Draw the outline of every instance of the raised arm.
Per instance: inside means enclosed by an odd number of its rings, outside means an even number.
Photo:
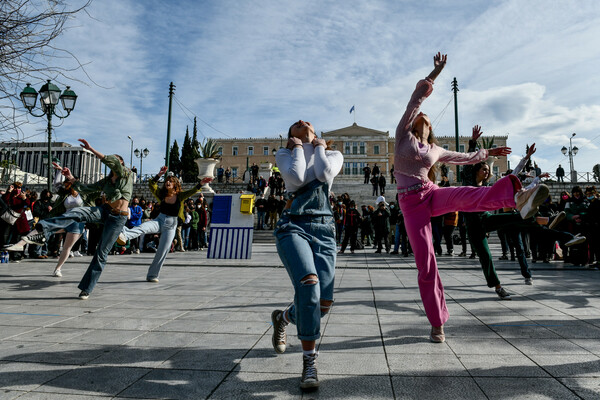
[[[535,153],[536,149],[535,147],[535,143],[533,143],[529,148],[527,153],[525,157],[523,157],[519,163],[513,170],[512,175],[518,175],[522,170],[531,156]]]
[[[396,154],[398,154],[399,147],[403,141],[409,137],[411,125],[417,116],[422,102],[433,92],[433,82],[445,67],[447,56],[439,53],[434,58],[434,68],[425,80],[424,79],[418,82],[405,111],[396,129]]]
[[[328,154],[325,149],[327,145],[324,139],[315,138],[312,143],[315,148],[314,168],[316,177],[319,181],[324,182],[332,180],[341,170],[343,163],[343,155],[338,151],[330,151]]]

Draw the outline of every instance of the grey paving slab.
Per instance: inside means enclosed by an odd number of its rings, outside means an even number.
[[[488,399],[472,377],[455,377],[433,376],[413,377],[393,376],[392,380],[395,394],[398,399],[416,400],[429,399]]]
[[[302,398],[302,394],[298,387],[299,377],[291,375],[270,373],[266,374],[262,373],[247,372],[234,372],[228,376],[212,394],[209,399],[229,400],[266,399],[299,400]]]
[[[467,376],[468,372],[457,357],[453,355],[443,354],[398,354],[394,353],[387,356],[392,375],[409,376]],[[444,347],[443,343],[438,346]]]
[[[563,400],[578,399],[579,397],[557,380],[550,378],[522,378],[518,379],[512,378],[481,378],[477,377],[475,380],[479,386],[484,392],[488,399],[498,400],[505,399],[525,399],[540,400],[559,399]]]
[[[579,354],[573,355],[547,355],[533,354],[529,357],[544,369],[550,374],[555,377],[593,377],[600,378],[600,358],[594,355],[583,355]]]
[[[578,395],[585,399],[596,399],[600,398],[600,380],[596,378],[562,378],[558,380],[563,383],[566,387],[574,391]]]
[[[72,367],[59,365],[49,365],[37,363],[5,362],[0,364],[0,387],[3,390],[12,390],[29,391],[38,388],[51,380],[59,376],[72,371]]]
[[[141,368],[119,367],[97,365],[99,366],[88,366],[75,369],[47,382],[36,390],[46,392],[91,395],[97,394],[104,395],[116,395],[125,389],[152,370]]]
[[[509,355],[491,353],[484,355],[474,355],[470,354],[458,356],[460,361],[472,376],[501,376],[506,377],[510,376],[519,377],[550,377],[546,372],[527,357],[520,354],[513,354]]]
[[[137,398],[141,397],[149,399],[163,398],[180,399],[194,399],[205,398],[213,391],[226,375],[226,372],[215,372],[187,370],[171,370],[155,369],[120,393],[118,394],[123,397],[132,397]]]
[[[30,392],[22,395],[19,399],[32,400],[89,400],[108,399],[112,397],[98,396],[76,395],[61,393],[54,393],[34,392]]]

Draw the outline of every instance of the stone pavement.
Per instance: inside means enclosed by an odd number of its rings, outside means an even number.
[[[158,284],[145,283],[145,273],[152,255],[112,256],[97,288],[86,302],[78,299],[77,284],[91,258],[71,258],[63,269],[64,278],[50,277],[55,260],[35,260],[0,265],[0,399],[50,399],[71,400],[104,399],[338,399],[600,399],[600,271],[566,267],[561,263],[533,264],[534,286],[525,286],[515,262],[497,261],[501,281],[514,296],[513,301],[500,301],[486,285],[476,261],[457,257],[440,257],[439,262],[451,316],[446,326],[447,343],[433,344],[428,341],[429,325],[423,312],[416,283],[416,271],[412,258],[374,254],[372,249],[339,256],[334,309],[323,321],[318,366],[322,389],[304,396],[298,388],[301,365],[301,349],[293,327],[288,328],[290,347],[284,355],[276,355],[271,346],[270,312],[286,306],[292,298],[291,285],[272,243],[256,243],[252,261],[206,260],[205,253],[193,252],[170,254]]]

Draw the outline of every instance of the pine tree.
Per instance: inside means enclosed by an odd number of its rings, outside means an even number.
[[[192,147],[194,152],[194,156],[195,158],[199,158],[200,157],[199,148],[198,133],[196,116],[194,118],[193,134],[192,139]]]
[[[169,171],[172,171],[175,175],[179,176],[181,174],[182,164],[180,160],[179,150],[179,146],[176,140],[175,140],[172,146],[170,151],[169,162]]]
[[[186,127],[186,134],[185,136],[181,154],[181,161],[182,177],[184,182],[189,183],[193,182],[197,182],[198,170],[197,164],[195,162],[195,154],[194,150],[192,146],[192,142],[189,133],[189,127]]]

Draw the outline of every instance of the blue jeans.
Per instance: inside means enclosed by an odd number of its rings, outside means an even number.
[[[50,235],[60,230],[67,230],[74,222],[85,223],[103,223],[104,227],[97,248],[96,252],[87,270],[78,286],[79,289],[88,293],[92,292],[106,264],[108,253],[112,248],[119,234],[127,221],[127,216],[112,214],[107,206],[100,207],[78,207],[68,211],[63,215],[43,220],[38,222],[38,226],[42,228],[47,241]]]
[[[264,229],[265,218],[266,212],[262,211],[259,211],[257,214],[258,219],[257,224],[257,230],[261,230]]]
[[[186,249],[190,248],[189,247],[189,241],[190,237],[189,236],[191,227],[189,226],[185,227],[182,227],[182,236],[184,244],[183,247]]]
[[[131,228],[123,227],[122,232],[129,241],[142,235],[160,233],[160,237],[159,244],[152,263],[149,268],[147,274],[147,279],[154,278],[158,278],[160,271],[169,252],[176,233],[177,223],[177,217],[170,216],[160,213],[156,219],[142,223],[141,225]]]
[[[294,304],[288,309],[288,316],[291,322],[297,325],[298,339],[308,341],[317,340],[320,336],[320,320],[326,313],[321,311],[320,299],[333,301],[336,252],[336,244],[335,225],[328,199],[328,185],[322,182],[307,184],[315,187],[306,191],[294,198],[291,209],[284,210],[276,226],[274,234],[279,255],[286,269],[294,287]],[[318,276],[318,282],[304,282],[305,278],[310,275]],[[315,197],[320,198],[315,203]]]

